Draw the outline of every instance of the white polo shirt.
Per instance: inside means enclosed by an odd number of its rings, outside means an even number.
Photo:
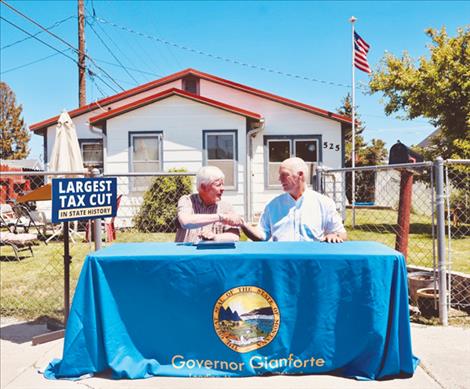
[[[327,234],[345,232],[341,218],[332,199],[310,189],[306,189],[302,196],[297,201],[288,193],[284,193],[271,200],[266,206],[263,213],[260,218],[259,227],[265,234],[265,240],[280,241],[318,241],[323,239]]]

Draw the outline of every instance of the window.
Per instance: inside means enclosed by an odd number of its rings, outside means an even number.
[[[162,137],[161,133],[150,132],[134,133],[129,133],[130,141],[130,167],[132,172],[143,173],[147,172],[152,173],[158,172],[162,170]],[[146,177],[134,177],[132,181],[133,190],[138,191],[145,191],[149,186],[152,180],[151,176]]]
[[[199,95],[199,78],[191,76],[189,76],[182,79],[182,89],[187,92],[194,94]]]
[[[225,176],[224,184],[227,189],[236,189],[236,183],[237,151],[237,139],[236,141],[237,132],[232,130],[228,131],[203,131],[204,137],[204,147],[207,165],[216,166],[221,169]]]
[[[98,168],[102,172],[104,167],[103,158],[103,143],[102,139],[92,139],[88,140],[84,139],[79,141],[84,167],[89,168]]]
[[[264,141],[266,153],[266,180],[268,188],[280,188],[280,184],[278,178],[278,170],[283,160],[292,157],[298,157],[303,159],[309,168],[307,182],[311,186],[313,167],[315,162],[320,161],[320,151],[318,146],[321,142],[321,136],[275,136],[272,137],[266,136]]]

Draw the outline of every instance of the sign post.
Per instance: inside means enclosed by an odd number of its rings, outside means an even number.
[[[52,222],[55,223],[63,222],[64,252],[64,321],[66,325],[69,314],[70,301],[70,262],[71,260],[69,246],[69,221],[95,219],[95,238],[100,234],[96,231],[100,226],[100,219],[106,217],[112,217],[116,215],[117,207],[116,202],[117,182],[117,178],[58,178],[52,180]]]

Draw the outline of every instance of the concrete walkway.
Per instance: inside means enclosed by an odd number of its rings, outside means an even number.
[[[174,388],[208,389],[223,388],[284,389],[339,388],[410,388],[414,389],[453,388],[470,388],[470,330],[458,327],[435,327],[412,324],[412,330],[414,354],[422,360],[413,378],[384,381],[360,381],[324,375],[298,376],[279,376],[224,379],[226,378],[171,378],[159,377],[134,381],[124,380],[117,381],[107,378],[91,378],[78,381],[51,381],[44,379],[38,371],[42,371],[51,359],[62,357],[63,339],[36,346],[31,345],[31,336],[46,333],[45,325],[34,325],[2,320],[0,338],[1,356],[0,387],[4,389],[79,388],[99,389],[104,388]]]

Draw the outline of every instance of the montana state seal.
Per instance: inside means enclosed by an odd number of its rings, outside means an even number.
[[[273,298],[264,290],[255,286],[241,286],[229,290],[222,295],[216,302],[213,313],[213,319],[215,330],[222,342],[231,349],[240,353],[244,353],[264,347],[274,339],[279,329],[280,323],[280,313],[277,305]]]

